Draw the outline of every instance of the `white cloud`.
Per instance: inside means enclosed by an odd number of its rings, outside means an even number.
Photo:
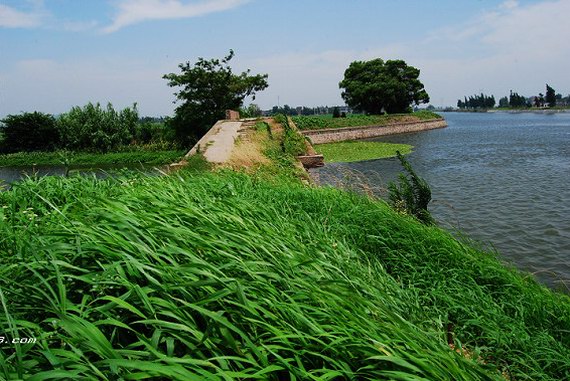
[[[542,2],[523,6],[514,1],[507,1],[497,8],[477,16],[459,25],[445,27],[431,33],[426,39],[363,50],[343,50],[307,53],[303,52],[285,54],[257,59],[248,63],[255,71],[269,73],[270,87],[256,98],[263,108],[277,104],[278,95],[281,104],[314,106],[318,105],[342,103],[338,84],[350,62],[380,57],[384,59],[404,59],[408,64],[421,69],[420,77],[431,97],[431,102],[436,105],[454,105],[456,101],[464,96],[482,92],[495,95],[496,99],[508,94],[511,89],[528,96],[544,92],[545,83],[550,83],[559,93],[570,94],[570,78],[567,73],[567,65],[570,60],[570,47],[567,43],[567,38],[570,34],[570,24],[565,21],[566,15],[570,14],[570,0]]]
[[[519,5],[518,1],[516,0],[508,0],[501,4],[500,8],[505,9],[513,9],[518,7]]]
[[[249,0],[203,0],[199,2],[184,2],[180,0],[121,0],[117,6],[119,12],[115,17],[112,24],[102,30],[106,33],[112,33],[126,26],[149,20],[170,19],[175,19],[196,17],[212,13],[219,12],[231,9],[246,3]]]
[[[42,20],[42,14],[36,11],[29,13],[24,12],[20,11],[8,6],[0,4],[0,27],[9,28],[29,28],[36,27],[40,25]]]
[[[475,17],[460,25],[440,29],[431,33],[426,47],[418,46],[410,56],[417,58],[418,67],[422,68],[422,77],[434,104],[453,105],[457,99],[467,95],[482,92],[495,95],[497,99],[507,94],[512,89],[527,96],[535,95],[545,90],[545,83],[549,83],[558,91],[564,94],[570,93],[570,78],[567,74],[567,64],[570,60],[570,46],[567,42],[570,31],[570,25],[566,19],[570,11],[570,0],[559,0],[555,1],[543,1],[528,5],[522,5],[515,1],[507,1],[497,8]]]

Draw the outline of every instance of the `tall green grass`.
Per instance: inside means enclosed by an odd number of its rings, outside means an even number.
[[[306,153],[306,141],[304,136],[298,132],[295,128],[290,125],[288,117],[282,114],[279,114],[274,117],[274,120],[282,125],[284,131],[282,137],[281,142],[283,154],[287,156],[295,156],[302,155]]]
[[[0,379],[173,380],[377,380],[500,380],[505,373],[511,380],[561,380],[570,377],[570,298],[550,291],[500,264],[492,255],[472,249],[438,228],[425,226],[393,212],[385,203],[330,188],[309,188],[286,179],[274,178],[271,183],[254,176],[225,172],[212,174],[179,172],[172,176],[159,178],[136,175],[103,180],[82,177],[27,180],[0,194],[0,331],[11,337],[37,337],[37,344],[0,346]],[[448,346],[448,337],[467,350],[468,355],[459,354]]]
[[[164,149],[154,151],[141,148],[122,152],[100,153],[63,151],[47,152],[22,152],[0,155],[0,167],[5,166],[21,166],[44,165],[87,165],[91,164],[95,165],[120,164],[135,164],[139,163],[148,164],[168,164],[177,161],[185,154],[185,150]]]

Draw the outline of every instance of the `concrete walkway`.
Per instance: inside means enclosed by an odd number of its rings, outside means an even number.
[[[212,163],[225,163],[229,159],[234,146],[235,141],[238,136],[238,132],[243,122],[228,122],[217,123],[213,128],[217,128],[216,129],[202,148],[203,150],[203,154],[206,160]]]
[[[202,153],[205,159],[209,162],[217,164],[225,163],[229,159],[239,133],[242,123],[241,121],[233,121],[221,120],[216,123],[194,146],[185,156],[182,161],[171,165],[172,168],[183,166],[185,165],[187,159],[191,156],[198,153]]]

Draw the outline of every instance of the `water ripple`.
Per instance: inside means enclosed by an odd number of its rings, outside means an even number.
[[[537,114],[468,114],[450,113],[445,115],[449,128],[419,133],[387,137],[376,140],[409,144],[416,146],[409,159],[417,172],[431,184],[434,202],[431,207],[434,216],[447,228],[461,231],[491,250],[496,249],[506,261],[513,263],[523,270],[533,272],[539,279],[556,288],[563,280],[570,284],[570,180],[570,114],[543,115]],[[330,182],[345,170],[354,170],[370,174],[368,180],[375,189],[385,189],[388,182],[395,179],[401,168],[395,158],[356,163],[328,165],[315,171],[323,182]]]

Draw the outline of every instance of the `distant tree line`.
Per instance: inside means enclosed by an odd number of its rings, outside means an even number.
[[[540,108],[545,107],[570,106],[570,95],[564,98],[561,94],[557,94],[553,88],[546,83],[546,94],[540,93],[537,96],[527,97],[511,90],[509,96],[505,96],[500,98],[498,103],[498,107],[503,108],[523,108],[536,107]],[[495,105],[495,100],[494,96],[488,96],[482,93],[481,94],[468,97],[464,97],[464,100],[457,100],[457,107],[460,109],[484,109],[493,108]]]
[[[29,112],[16,115],[9,115],[0,122],[0,153],[8,153],[24,151],[50,151],[62,149],[77,151],[107,152],[118,150],[125,146],[154,144],[169,145],[174,144],[174,135],[170,128],[165,124],[165,120],[154,118],[139,118],[136,104],[119,111],[115,110],[109,102],[105,108],[99,104],[89,103],[83,107],[74,107],[68,112],[56,117],[50,114],[38,112]]]
[[[488,96],[482,93],[478,95],[469,96],[469,98],[465,97],[464,101],[458,100],[457,107],[461,109],[474,109],[489,108],[493,108],[496,102],[494,96]]]

